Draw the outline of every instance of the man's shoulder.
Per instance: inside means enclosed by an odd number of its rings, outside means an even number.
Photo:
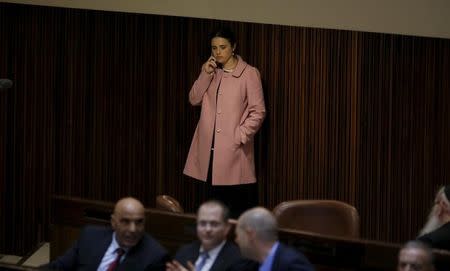
[[[418,238],[419,240],[422,238],[431,238],[429,239],[437,238],[441,238],[447,236],[449,236],[450,238],[450,222],[449,222],[445,224],[436,229],[435,230],[423,235]]]
[[[142,268],[146,269],[157,268],[154,270],[160,270],[164,269],[165,263],[169,259],[169,255],[167,251],[161,244],[148,234],[144,234],[140,242],[128,252],[128,264],[130,264],[129,270],[133,270],[133,268],[140,270],[142,266]],[[131,267],[132,262],[133,263],[140,266],[139,268],[133,267],[132,269]]]
[[[101,238],[106,235],[108,236],[111,235],[111,237],[113,232],[112,228],[108,227],[92,225],[87,225],[81,229],[80,236],[79,234],[79,239],[85,239],[83,238],[93,239],[97,239]]]
[[[289,266],[290,269],[292,265],[299,268],[297,269],[300,270],[314,270],[311,264],[307,258],[299,251],[291,247],[281,243],[279,243],[279,246],[276,252],[275,258],[279,257],[278,258],[277,260],[279,261],[280,265],[286,264],[290,265]],[[293,270],[297,270],[296,268],[291,269]]]
[[[240,251],[237,245],[230,241],[226,241],[220,250],[211,269],[212,270],[248,270],[246,269],[236,269],[236,267],[240,266],[241,263],[242,265],[242,260],[243,260],[241,256]]]
[[[177,251],[176,254],[175,259],[185,258],[186,257],[190,258],[198,256],[199,251],[200,247],[200,242],[198,241],[193,241],[193,242],[186,244],[182,245]]]
[[[436,228],[436,232],[440,232],[444,234],[450,235],[450,221],[444,224],[440,227],[437,230]]]
[[[238,246],[233,242],[227,240],[224,245],[220,252],[218,252],[222,254],[222,253],[235,256],[238,257],[240,257],[240,250]]]
[[[420,236],[417,238],[418,240],[426,243],[430,246],[434,248],[450,250],[450,244],[449,246],[450,236],[450,222],[448,222],[437,229],[431,232],[424,235]]]
[[[87,225],[82,228],[82,232],[86,232],[91,233],[91,232],[95,233],[104,232],[113,232],[112,228],[107,226],[91,225]]]
[[[194,262],[197,257],[199,253],[200,243],[199,241],[195,241],[181,246],[177,251],[174,257],[179,262],[186,267],[187,265],[187,261],[189,261]]]
[[[141,242],[144,247],[154,250],[159,251],[162,253],[167,253],[166,249],[155,239],[151,236],[149,234],[145,233],[142,238],[142,240]]]
[[[284,253],[293,254],[300,254],[299,252],[292,247],[280,242],[277,250],[279,251],[283,251]]]

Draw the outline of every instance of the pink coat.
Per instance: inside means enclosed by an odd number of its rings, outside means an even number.
[[[201,114],[191,145],[183,173],[199,180],[206,181],[210,158],[213,133],[215,133],[214,155],[212,169],[212,185],[236,185],[256,182],[254,159],[254,146],[253,137],[260,127],[265,116],[265,107],[262,86],[258,70],[245,62],[238,56],[238,63],[233,73],[226,73],[222,69],[218,69],[210,75],[203,70],[189,92],[189,100],[192,105],[202,105]],[[216,93],[218,94],[216,106]]]

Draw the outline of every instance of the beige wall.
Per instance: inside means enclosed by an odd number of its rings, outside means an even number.
[[[288,25],[375,32],[404,34],[411,35],[450,38],[450,0],[299,0],[227,0],[223,1],[205,0],[125,0],[119,1],[115,0],[8,0],[3,2],[20,3],[55,6],[131,12],[205,18]]]

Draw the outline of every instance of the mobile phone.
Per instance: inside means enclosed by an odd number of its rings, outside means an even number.
[[[216,63],[217,68],[222,69],[222,64],[217,61],[213,55],[212,56],[214,59],[215,65]]]

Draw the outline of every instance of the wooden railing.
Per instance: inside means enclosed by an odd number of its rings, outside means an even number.
[[[333,236],[328,236],[314,233],[287,229],[279,229],[279,239],[304,253],[319,270],[367,270],[375,271],[394,270],[397,262],[397,256],[401,245],[360,239],[341,238]],[[84,225],[92,224],[109,225],[110,215],[115,204],[96,201],[56,196],[52,200],[52,208],[53,220],[51,228],[51,259],[63,254],[77,238],[80,230]],[[181,214],[166,212],[154,209],[146,209],[146,231],[155,238],[173,254],[174,254],[178,247],[197,238],[195,228],[196,223],[194,214]],[[450,252],[435,250],[436,264],[440,267],[450,267]],[[229,238],[234,239],[234,230],[231,229]],[[233,229],[236,222],[232,221]],[[441,268],[438,270],[447,270]]]

